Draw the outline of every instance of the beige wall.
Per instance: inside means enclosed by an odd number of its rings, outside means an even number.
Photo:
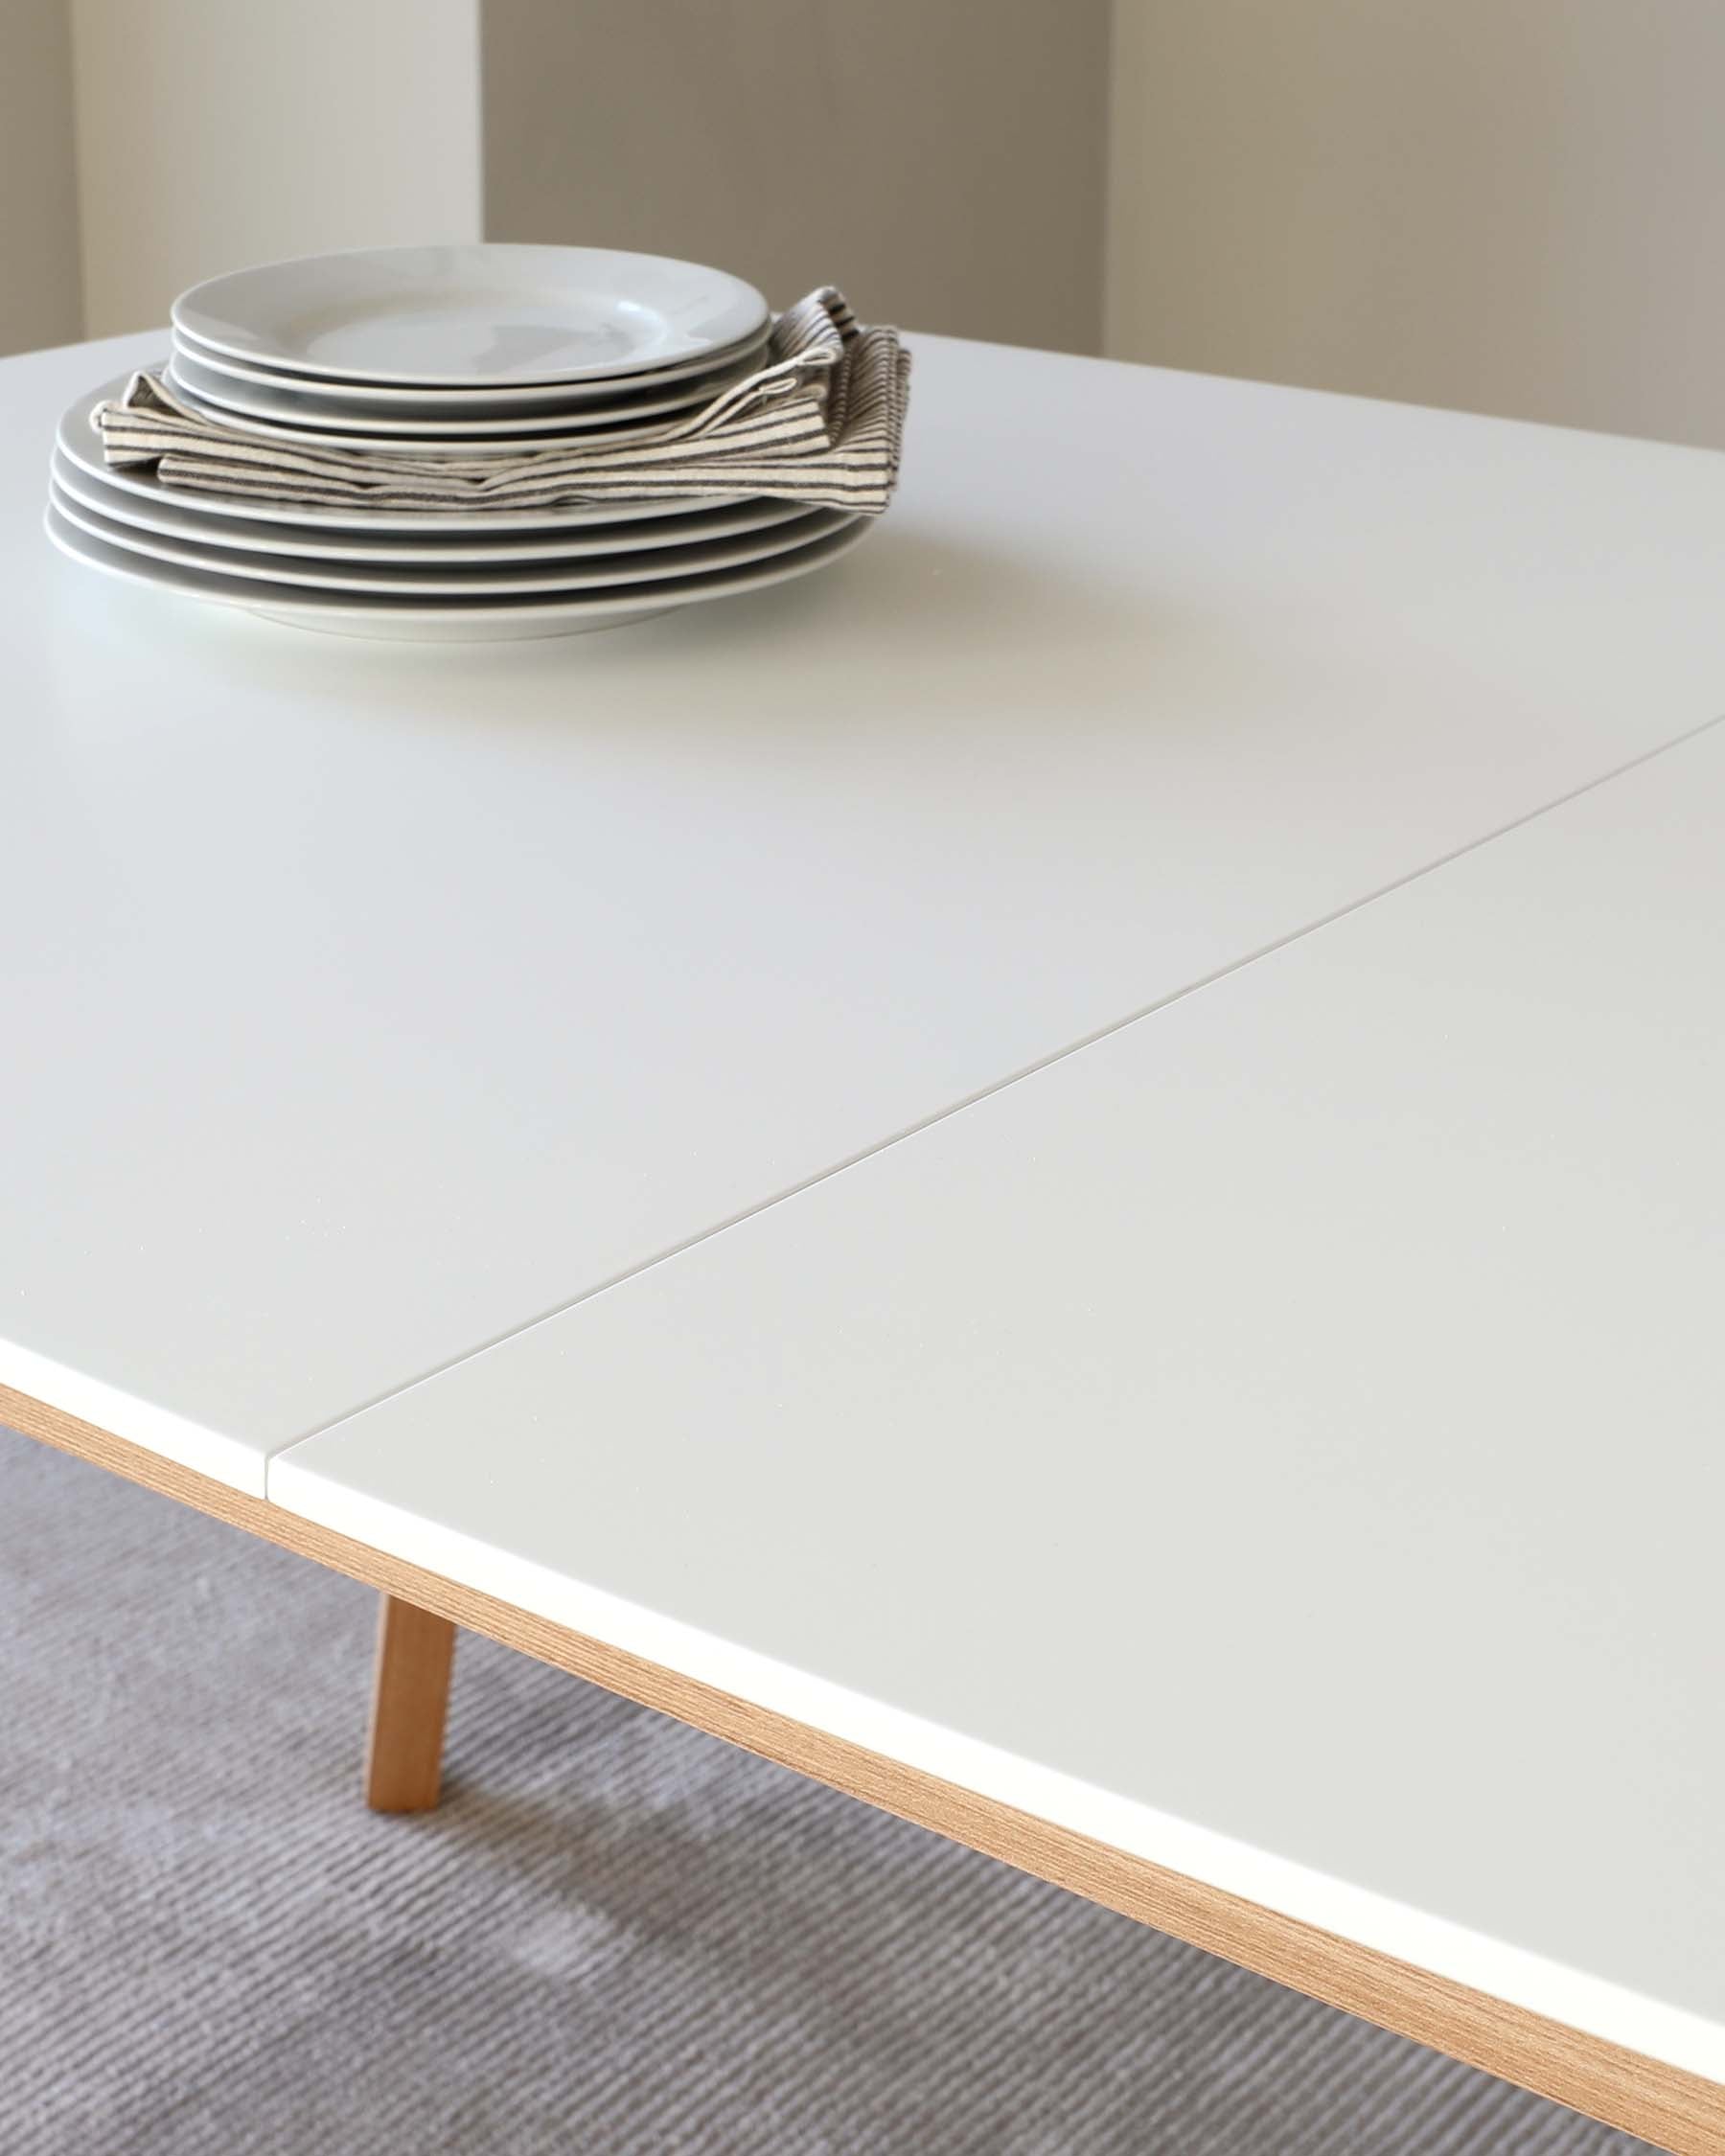
[[[1106,342],[1117,356],[1725,447],[1725,5],[1709,0],[1118,0],[1115,60]]]
[[[733,262],[779,300],[836,275],[869,313],[920,326],[1190,366],[1725,446],[1725,282],[1716,265],[1725,187],[1725,0],[0,0],[0,351],[161,322],[174,291],[225,266],[317,248],[477,235],[634,245]]]
[[[823,280],[840,281],[864,313],[919,327],[1077,350],[1100,349],[1109,0],[483,0],[485,222],[488,238],[618,245],[720,261],[748,276],[780,305]]]
[[[476,0],[72,0],[85,303],[91,335],[160,324],[180,288],[229,267],[324,249],[480,236]]]
[[[82,321],[71,63],[65,0],[0,0],[0,354],[77,340]]]

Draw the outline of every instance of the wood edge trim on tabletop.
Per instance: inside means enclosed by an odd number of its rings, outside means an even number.
[[[910,1768],[522,1611],[241,1492],[0,1385],[0,1422],[414,1605],[1195,1945],[1238,1965],[1685,2156],[1720,2156],[1725,2150],[1725,2087],[1482,1993]]]

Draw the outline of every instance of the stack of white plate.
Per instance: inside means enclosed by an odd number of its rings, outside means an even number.
[[[391,455],[518,455],[526,449],[613,443],[686,416],[762,364],[770,318],[760,293],[726,272],[655,257],[591,249],[489,244],[343,253],[248,269],[195,287],[174,304],[169,382],[183,403],[224,426],[268,441]],[[866,519],[760,498],[456,514],[277,506],[169,489],[148,470],[107,469],[90,414],[126,386],[124,377],[82,399],[62,419],[53,464],[48,531],[61,550],[96,568],[310,627],[375,636],[481,638],[556,634],[605,628],[792,578],[821,565],[863,535]]]

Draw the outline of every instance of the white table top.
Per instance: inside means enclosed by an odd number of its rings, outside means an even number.
[[[1725,2080],[1725,1574],[1719,1562],[1725,1505],[1725,726],[1689,743],[272,1461],[271,1498],[315,1520],[835,1734],[1669,2063]]]
[[[906,484],[886,527],[844,567],[801,585],[588,640],[508,647],[388,648],[311,635],[114,585],[58,559],[37,529],[53,423],[74,395],[162,344],[139,337],[0,363],[0,591],[8,677],[0,750],[0,976],[12,1020],[0,1100],[0,1380],[256,1492],[269,1454],[1393,883],[1710,719],[1725,706],[1725,457],[1099,362],[920,338]]]

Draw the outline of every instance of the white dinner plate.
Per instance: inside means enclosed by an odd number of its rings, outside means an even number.
[[[234,433],[299,448],[328,448],[440,459],[518,455],[529,450],[603,447],[649,436],[684,415],[674,413],[617,423],[602,412],[602,424],[586,422],[540,432],[514,426],[494,432],[460,433],[440,425],[432,435],[349,431],[257,417],[219,407],[176,377],[173,381],[174,394],[195,414]]]
[[[656,256],[591,248],[478,243],[443,246],[369,249],[295,259],[226,274],[194,287],[173,303],[172,321],[185,334],[220,353],[289,373],[334,374],[401,385],[481,386],[587,380],[640,373],[719,353],[767,326],[768,305],[756,289],[724,270]]]
[[[420,537],[361,533],[333,533],[289,523],[273,523],[238,516],[211,517],[200,509],[182,505],[194,497],[139,495],[76,465],[58,447],[51,461],[51,476],[64,493],[108,518],[169,539],[264,554],[333,561],[456,564],[554,560],[563,561],[694,543],[768,529],[807,514],[805,505],[758,496],[732,507],[698,509],[674,516],[640,518],[616,525],[582,526],[576,532],[520,536],[427,533]]]
[[[671,421],[695,415],[704,403],[748,377],[748,367],[697,376],[662,391],[639,392],[631,382],[611,398],[548,413],[446,414],[432,416],[358,408],[322,394],[231,381],[176,349],[167,371],[174,388],[233,424],[249,418],[291,427],[297,436],[313,427],[357,443],[364,436],[402,439],[393,446],[410,447],[424,437],[435,445],[452,440],[471,442],[490,437],[533,438],[551,446],[559,436],[598,440],[593,430],[630,428],[646,420]]]
[[[76,467],[141,499],[171,502],[198,515],[294,525],[321,531],[449,535],[513,533],[543,536],[590,526],[702,512],[742,504],[745,496],[670,496],[632,503],[621,502],[465,512],[382,511],[364,507],[316,508],[299,504],[278,506],[249,499],[179,492],[166,487],[150,469],[107,468],[92,416],[102,403],[120,398],[131,378],[128,372],[77,401],[60,419],[57,446]]]
[[[767,531],[620,556],[603,555],[573,562],[426,565],[315,562],[294,557],[270,557],[144,532],[88,507],[53,481],[50,497],[58,514],[89,537],[148,559],[220,575],[316,590],[435,598],[596,591],[731,568],[796,550],[847,526],[854,518],[842,512],[817,509]]]
[[[648,375],[556,384],[524,384],[453,389],[370,382],[338,376],[281,373],[220,354],[175,329],[172,346],[206,371],[242,384],[325,396],[362,410],[400,410],[407,415],[442,418],[463,415],[505,417],[512,412],[557,413],[589,401],[607,401],[636,386],[659,390],[733,368],[745,369],[768,363],[768,340],[765,333],[756,333],[733,346],[675,367],[656,368]]]
[[[293,626],[366,637],[429,641],[484,641],[570,634],[626,625],[679,607],[756,591],[808,574],[831,562],[865,538],[871,519],[859,517],[829,537],[764,564],[718,570],[658,584],[621,585],[604,593],[544,599],[454,599],[429,604],[409,599],[335,593],[310,595],[288,584],[255,583],[151,560],[104,542],[76,528],[50,503],[45,519],[48,536],[61,553],[103,573],[183,596],[243,608]]]

